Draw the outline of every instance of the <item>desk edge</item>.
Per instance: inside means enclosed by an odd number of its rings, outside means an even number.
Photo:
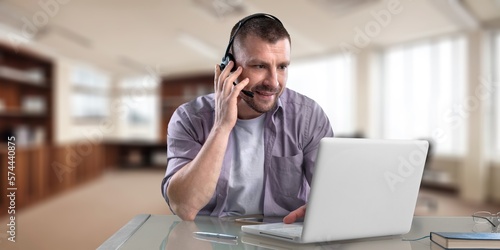
[[[131,219],[128,223],[121,228],[114,234],[96,249],[101,250],[116,249],[120,248],[146,221],[150,218],[151,214],[140,214]]]

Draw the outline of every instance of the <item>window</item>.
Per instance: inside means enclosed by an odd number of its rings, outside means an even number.
[[[381,120],[380,133],[382,137],[392,139],[413,139],[417,138],[430,139],[434,142],[434,152],[441,154],[458,155],[465,153],[466,140],[467,117],[461,111],[465,97],[465,63],[466,49],[465,38],[458,36],[434,40],[429,40],[415,44],[392,47],[382,52],[382,63],[380,88],[381,102]]]
[[[75,67],[71,73],[72,94],[71,103],[71,111],[72,117],[78,120],[86,120],[103,119],[108,117],[110,113],[109,110],[109,103],[110,95],[109,91],[110,87],[110,79],[106,74],[93,70],[79,67]]]
[[[117,118],[121,121],[121,128],[120,130],[121,138],[148,140],[157,140],[159,136],[159,119],[160,115],[159,110],[159,90],[158,92],[159,81],[156,77],[148,76],[142,76],[138,77],[127,78],[120,82],[119,87],[119,103],[123,108],[123,115]]]
[[[327,57],[292,62],[289,71],[287,87],[307,96],[316,101],[323,109],[327,115],[331,123],[336,136],[349,136],[355,134],[355,102],[354,98],[355,90],[352,77],[353,64],[351,59],[340,54]]]
[[[500,31],[495,31],[497,32],[493,32],[492,41],[491,46],[492,44],[491,77],[491,82],[485,84],[491,84],[488,86],[491,91],[491,97],[490,112],[492,119],[489,119],[490,123],[491,138],[493,138],[491,147],[487,147],[492,149],[490,153],[492,158],[497,157],[495,160],[499,161],[500,151],[500,89]]]

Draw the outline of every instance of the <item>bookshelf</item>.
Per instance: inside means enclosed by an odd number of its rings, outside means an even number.
[[[16,50],[4,43],[0,43],[0,183],[0,204],[1,210],[0,215],[5,215],[10,202],[6,197],[8,184],[8,169],[9,163],[8,137],[15,137],[15,159],[15,167],[13,171],[15,175],[16,199],[15,203],[16,211],[38,201],[48,195],[47,182],[47,177],[50,173],[49,169],[53,145],[53,71],[54,67],[51,59],[26,49]]]
[[[15,135],[19,146],[26,146],[52,144],[53,140],[52,121],[52,105],[53,65],[52,60],[28,51],[17,51],[4,44],[0,44],[0,118],[2,121],[0,124],[0,143],[4,143],[8,135]]]

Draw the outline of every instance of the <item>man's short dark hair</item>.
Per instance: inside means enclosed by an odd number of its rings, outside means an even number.
[[[264,16],[260,16],[251,19],[245,22],[236,35],[234,42],[238,41],[239,42],[243,41],[247,36],[252,35],[256,36],[260,38],[265,41],[273,44],[282,39],[287,38],[291,45],[291,40],[290,36],[288,32],[282,24],[278,21],[269,17]],[[233,36],[238,26],[238,22],[231,30],[231,37]]]

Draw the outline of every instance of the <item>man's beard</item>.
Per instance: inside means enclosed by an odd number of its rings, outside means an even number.
[[[245,95],[243,95],[244,97],[243,98],[247,105],[255,111],[262,114],[267,112],[271,110],[276,106],[281,90],[280,88],[273,88],[261,85],[260,85],[251,90],[253,91],[252,92],[261,91],[274,93],[275,98],[273,103],[265,106],[259,105],[256,103],[254,98],[251,98]]]

